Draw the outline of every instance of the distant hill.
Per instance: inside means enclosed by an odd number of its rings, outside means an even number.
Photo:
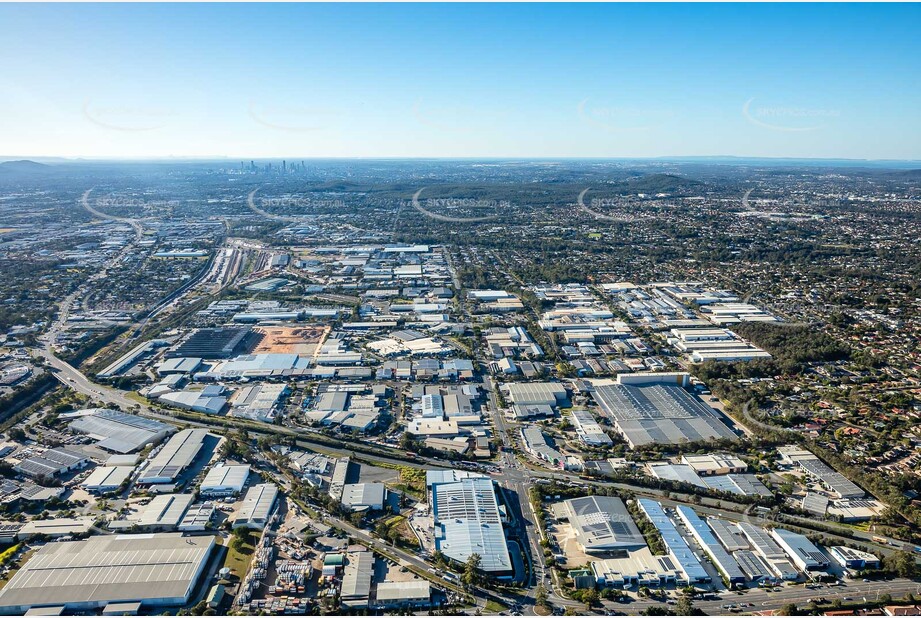
[[[886,175],[892,178],[896,178],[908,180],[921,180],[921,169],[913,169],[911,170],[903,170],[892,172]]]
[[[17,173],[43,173],[51,170],[50,166],[30,160],[15,160],[0,163],[0,172]]]

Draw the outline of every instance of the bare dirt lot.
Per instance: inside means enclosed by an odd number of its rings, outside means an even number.
[[[252,353],[276,353],[297,354],[305,356],[312,356],[317,348],[322,342],[329,328],[321,326],[280,326],[276,327],[258,327],[253,330],[262,335],[262,338]]]
[[[565,522],[556,523],[550,534],[554,537],[566,559],[566,563],[563,568],[575,568],[585,564],[589,561],[589,557],[585,554],[577,540],[575,532],[570,524]]]

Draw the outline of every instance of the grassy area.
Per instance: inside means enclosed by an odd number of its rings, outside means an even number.
[[[425,479],[425,471],[405,466],[391,466],[376,464],[381,467],[395,468],[399,471],[400,475],[399,483],[393,483],[393,489],[406,493],[416,499],[420,500],[424,499],[426,490]]]
[[[385,521],[384,524],[387,529],[387,537],[390,538],[391,531],[399,534],[398,544],[406,548],[414,549],[419,547],[419,542],[416,536],[411,529],[407,518],[401,515],[397,515]]]
[[[22,545],[18,543],[8,548],[0,554],[0,566],[4,566],[19,549]]]
[[[140,405],[145,406],[149,406],[151,402],[148,399],[141,395],[137,391],[132,390],[128,391],[123,391],[122,394],[127,398],[137,402]]]
[[[504,611],[508,609],[505,605],[491,599],[487,599],[485,607],[485,613],[490,614],[497,614]]]
[[[246,540],[239,548],[235,548],[232,537],[226,541],[227,545],[227,551],[224,562],[221,566],[230,568],[233,573],[241,579],[245,576],[249,568],[255,548],[253,534],[249,533],[246,538]]]
[[[11,568],[10,572],[4,577],[0,577],[0,589],[2,589],[13,577],[18,571],[32,556],[37,550],[33,549],[24,553],[22,557],[19,559],[17,564]]]

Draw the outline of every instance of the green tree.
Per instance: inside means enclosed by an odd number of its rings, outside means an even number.
[[[691,596],[682,594],[678,600],[675,609],[676,614],[680,616],[687,616],[694,615],[695,611]]]
[[[779,614],[782,616],[794,616],[798,615],[798,606],[794,603],[787,603],[780,607]]]
[[[473,553],[467,558],[461,578],[462,583],[466,586],[471,587],[477,586],[481,581],[481,574],[480,570],[481,564],[481,556],[477,553]]]
[[[586,604],[586,608],[589,610],[596,604],[597,604],[600,598],[598,592],[593,588],[592,588],[585,591],[582,596],[582,601]]]
[[[231,536],[231,548],[240,553],[249,540],[250,533],[249,529],[242,527],[233,529]]]
[[[547,608],[548,596],[547,591],[543,584],[539,584],[535,593],[535,602],[537,606],[543,607]]]
[[[903,550],[898,551],[888,555],[883,558],[883,566],[892,573],[903,578],[912,578],[917,575],[918,569],[913,555],[909,551]]]

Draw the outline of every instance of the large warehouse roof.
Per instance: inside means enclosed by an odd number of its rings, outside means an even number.
[[[142,602],[149,605],[174,605],[186,603],[215,543],[213,536],[184,537],[180,534],[150,534],[146,535],[113,535],[93,537],[87,540],[46,544],[22,567],[0,592],[0,613],[23,613],[31,607],[64,606],[71,610],[93,609],[115,602]]]
[[[81,416],[72,422],[69,427],[73,431],[87,434],[98,440],[97,446],[118,453],[128,453],[142,448],[147,444],[159,441],[175,430],[173,426],[162,422],[108,409],[95,409],[93,413]]]
[[[250,472],[250,465],[223,465],[211,468],[201,484],[200,489],[201,493],[210,493],[241,492],[246,483]]]
[[[451,559],[460,562],[465,562],[471,554],[479,554],[481,558],[481,569],[487,572],[505,572],[513,570],[507,546],[492,480],[488,478],[468,478],[457,482],[433,485],[432,494],[436,548]]]
[[[208,433],[206,429],[186,429],[173,436],[151,460],[139,479],[140,483],[154,483],[171,482],[187,467],[194,461]]]
[[[137,517],[133,522],[142,527],[154,527],[158,526],[167,527],[173,527],[177,526],[194,500],[194,494],[162,494],[153,498],[150,503],[139,512]]]
[[[113,466],[109,467],[97,467],[80,485],[89,491],[105,491],[117,488],[128,478],[134,470],[134,466]]]
[[[245,495],[242,503],[234,519],[234,527],[246,526],[260,529],[264,527],[275,503],[278,492],[277,487],[273,484],[259,484],[250,488]]]
[[[788,530],[776,527],[772,532],[773,537],[792,559],[797,566],[807,571],[824,570],[830,565],[827,556],[804,535]]]
[[[647,546],[644,538],[620,498],[604,496],[589,496],[567,500],[564,504],[569,515],[569,519],[578,540],[586,552],[598,552],[618,549],[639,548]]]
[[[197,330],[180,345],[166,354],[166,358],[175,357],[191,357],[208,359],[221,358],[227,358],[240,351],[245,341],[252,331],[250,327],[221,327],[219,328],[205,328]]]
[[[593,395],[601,407],[610,417],[632,447],[655,443],[664,444],[677,444],[685,441],[692,442],[710,439],[735,439],[736,435],[722,420],[716,411],[680,386],[663,383],[636,385],[605,383],[595,385]]]
[[[537,382],[533,383],[510,383],[502,386],[508,391],[511,402],[515,404],[524,405],[534,405],[541,404],[555,406],[563,402],[567,395],[565,387],[562,384],[553,382]]]
[[[344,569],[340,596],[346,604],[350,606],[352,601],[367,605],[374,571],[375,556],[370,552],[362,551],[349,554],[347,563]]]
[[[676,511],[700,546],[709,554],[713,562],[727,579],[731,583],[744,583],[745,575],[735,560],[718,541],[709,527],[691,508],[682,505],[676,507]]]
[[[19,463],[15,468],[27,476],[35,478],[57,476],[81,465],[89,459],[83,454],[74,450],[63,447],[62,448],[48,449],[41,454],[33,456]]]

